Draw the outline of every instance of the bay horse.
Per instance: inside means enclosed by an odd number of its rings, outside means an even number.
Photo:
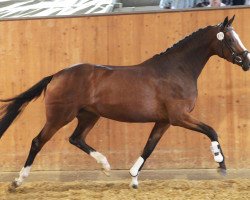
[[[29,102],[38,97],[45,91],[46,122],[40,133],[33,139],[28,157],[18,177],[12,182],[11,187],[15,188],[21,185],[24,180],[28,176],[35,157],[45,144],[61,128],[77,117],[78,124],[68,141],[94,158],[101,165],[106,173],[111,169],[106,157],[87,144],[85,139],[89,132],[101,117],[124,122],[156,122],[142,153],[130,170],[132,178],[131,185],[134,189],[138,187],[138,176],[145,162],[151,154],[164,133],[171,125],[178,126],[205,134],[211,141],[211,149],[215,160],[219,165],[218,171],[222,174],[226,173],[225,158],[218,140],[218,135],[212,127],[192,117],[190,113],[194,108],[197,97],[197,80],[206,63],[212,55],[216,55],[240,66],[246,72],[250,67],[250,54],[244,46],[232,26],[234,15],[231,19],[225,18],[222,23],[200,29],[183,39],[164,52],[156,55],[140,64],[132,66],[111,66],[88,64],[79,64],[62,70],[50,76],[44,78],[29,89],[18,96],[0,101],[5,102],[0,111],[0,138],[16,118],[24,109]]]

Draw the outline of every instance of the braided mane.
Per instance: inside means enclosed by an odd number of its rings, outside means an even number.
[[[204,32],[208,30],[209,29],[216,27],[214,26],[206,26],[208,27],[198,29],[198,30],[187,36],[173,45],[174,46],[167,48],[164,52],[160,52],[162,53],[156,55],[156,56],[159,55],[163,55],[167,53],[172,50],[182,46],[184,44],[188,42],[195,37],[197,37],[199,34]]]

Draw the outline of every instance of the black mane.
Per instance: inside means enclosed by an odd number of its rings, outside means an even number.
[[[189,35],[188,35],[181,40],[176,43],[172,46],[168,48],[163,52],[159,53],[161,54],[157,54],[154,56],[162,55],[167,53],[171,50],[175,49],[181,46],[195,37],[202,32],[208,31],[206,30],[214,27],[216,26],[206,26],[208,27],[198,29],[198,30],[194,32]]]

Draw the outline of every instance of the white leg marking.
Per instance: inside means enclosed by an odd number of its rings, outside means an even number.
[[[96,152],[91,152],[90,155],[91,156],[98,162],[96,163],[101,163],[104,170],[109,171],[111,168],[109,163],[108,162],[107,158],[103,155],[101,153],[94,151]]]
[[[212,141],[211,143],[211,147],[210,147],[212,152],[214,156],[214,160],[219,163],[223,161],[223,159],[224,159],[222,155],[219,147],[219,143],[216,141]]]
[[[15,181],[16,185],[19,186],[21,185],[24,180],[24,179],[28,177],[31,169],[31,166],[26,166],[28,167],[22,168],[22,169],[19,173],[19,178],[16,178]]]
[[[133,176],[130,184],[130,188],[131,187],[135,189],[139,188],[138,187],[138,183],[139,185],[138,180],[138,175],[134,177]]]
[[[139,157],[133,166],[130,170],[130,174],[135,177],[136,176],[138,175],[138,172],[140,168],[144,162],[144,159],[141,157]]]

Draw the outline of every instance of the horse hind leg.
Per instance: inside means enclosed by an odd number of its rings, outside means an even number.
[[[35,158],[42,148],[53,136],[60,128],[72,121],[75,117],[75,112],[73,112],[71,107],[69,107],[58,105],[60,106],[57,105],[53,106],[47,106],[46,108],[46,112],[47,120],[43,128],[39,134],[32,140],[30,151],[24,166],[20,172],[19,177],[14,180],[9,188],[10,191],[21,185],[25,179],[26,178],[28,177],[30,170]]]
[[[77,118],[78,120],[78,125],[69,139],[69,142],[88,154],[92,157],[99,163],[102,165],[102,169],[104,173],[109,177],[110,165],[108,162],[106,157],[87,144],[86,144],[85,140],[87,135],[94,126],[99,119],[99,116],[98,116],[93,113],[83,110],[78,114]]]
[[[30,170],[36,156],[40,151],[45,144],[45,143],[49,141],[52,137],[62,126],[54,126],[53,124],[47,123],[46,123],[44,127],[41,131],[32,141],[30,151],[26,161],[23,168],[22,169],[19,174],[19,177],[15,179],[12,183],[9,188],[10,191],[20,186],[27,177],[29,176]]]

